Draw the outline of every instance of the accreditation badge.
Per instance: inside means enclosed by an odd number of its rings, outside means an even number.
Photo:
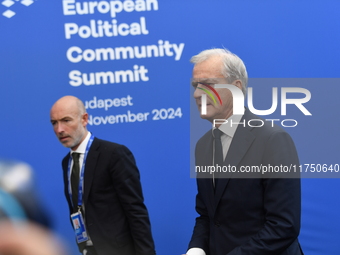
[[[77,243],[81,243],[86,241],[88,240],[88,236],[86,230],[83,218],[81,213],[80,211],[71,215],[71,219],[73,224],[74,229],[77,242]]]

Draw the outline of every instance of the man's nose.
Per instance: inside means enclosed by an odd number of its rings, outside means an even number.
[[[195,99],[200,99],[203,94],[207,94],[204,92],[205,91],[201,89],[200,85],[198,85],[195,89],[193,96]]]
[[[64,128],[62,124],[61,123],[57,123],[56,125],[55,123],[55,132],[58,134],[60,134],[64,132]]]

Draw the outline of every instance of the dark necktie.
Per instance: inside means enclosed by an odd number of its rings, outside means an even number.
[[[216,129],[213,130],[214,140],[214,165],[217,172],[217,169],[221,169],[223,166],[223,161],[224,163],[223,156],[223,149],[222,147],[221,136],[223,133],[222,131],[216,128]],[[214,178],[215,190],[216,188],[218,182],[218,178],[220,173],[216,172],[214,174]]]
[[[73,163],[72,171],[71,176],[71,183],[72,193],[73,211],[76,212],[77,212],[78,202],[78,195],[79,177],[80,168],[79,161],[80,153],[72,153]]]

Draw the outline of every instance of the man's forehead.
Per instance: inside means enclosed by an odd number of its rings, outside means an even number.
[[[64,107],[56,107],[52,109],[51,114],[51,119],[57,119],[74,118],[78,115],[77,111],[75,109]]]
[[[227,80],[224,78],[192,78],[191,81],[191,83],[200,83],[217,84],[227,84]]]
[[[192,73],[192,77],[195,78],[201,78],[199,79],[205,78],[203,79],[212,78],[224,78],[224,75],[222,74],[222,70],[220,66],[213,66],[207,65],[199,64],[195,66]]]

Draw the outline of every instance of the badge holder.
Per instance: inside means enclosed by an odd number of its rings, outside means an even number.
[[[71,218],[75,232],[77,243],[81,243],[84,242],[88,240],[88,236],[86,230],[82,214],[79,207],[79,209],[77,213],[71,214]]]

